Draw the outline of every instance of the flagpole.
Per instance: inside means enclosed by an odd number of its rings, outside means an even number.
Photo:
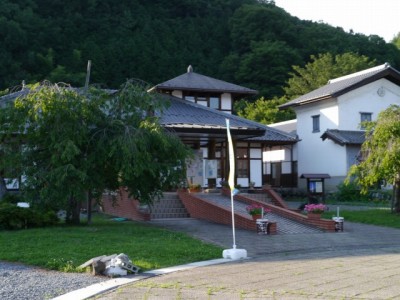
[[[234,209],[234,203],[233,198],[234,200],[234,194],[232,189],[231,191],[231,201],[232,217],[232,226],[233,242],[233,249],[236,249],[236,245],[235,230],[235,221],[234,214],[235,216]]]
[[[242,259],[247,257],[247,251],[244,249],[236,249],[235,225],[235,220],[234,215],[235,217],[234,206],[234,196],[236,192],[235,187],[235,182],[234,178],[235,172],[235,158],[233,148],[233,144],[230,132],[230,128],[229,119],[226,119],[227,133],[228,142],[229,156],[229,164],[230,168],[228,181],[230,189],[231,201],[232,228],[233,242],[233,249],[227,249],[223,251],[223,257],[226,258],[238,260],[236,259]]]

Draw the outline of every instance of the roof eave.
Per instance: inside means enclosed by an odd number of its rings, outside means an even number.
[[[254,95],[258,94],[258,91],[249,89],[247,90],[239,90],[219,89],[213,89],[199,88],[181,87],[177,86],[173,87],[169,86],[161,86],[157,85],[148,90],[149,92],[152,91],[169,91],[178,90],[187,91],[208,92],[215,92],[226,93],[239,94],[250,95]]]
[[[322,97],[314,98],[297,103],[287,104],[280,105],[278,108],[280,109],[284,109],[292,107],[297,107],[306,105],[321,101],[337,97],[333,94],[334,95],[327,95]]]

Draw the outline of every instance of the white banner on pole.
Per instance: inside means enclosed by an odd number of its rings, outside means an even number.
[[[230,128],[229,119],[226,119],[227,131],[228,144],[229,152],[229,160],[230,170],[229,172],[228,183],[230,187],[231,191],[233,191],[235,187],[234,181],[235,171],[235,159],[234,155],[233,144],[230,132]]]
[[[223,251],[223,257],[234,260],[247,258],[247,251],[244,249],[236,249],[235,227],[234,200],[233,202],[234,193],[237,193],[237,190],[235,190],[235,180],[234,182],[235,174],[235,159],[233,145],[231,136],[230,132],[229,119],[226,119],[227,132],[228,142],[229,153],[230,169],[228,182],[230,187],[231,193],[231,203],[232,225],[233,245],[233,249],[227,249]]]

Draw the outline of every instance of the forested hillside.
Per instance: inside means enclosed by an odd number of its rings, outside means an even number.
[[[326,24],[299,20],[274,5],[273,1],[237,0],[73,0],[66,1],[51,0],[1,0],[0,8],[0,90],[19,84],[24,80],[28,83],[45,79],[68,82],[77,85],[84,85],[87,60],[92,60],[92,73],[91,82],[101,84],[105,87],[117,87],[128,78],[138,78],[153,84],[161,82],[186,72],[187,65],[191,64],[197,72],[257,89],[267,98],[283,95],[282,87],[288,79],[293,65],[304,66],[310,59],[310,55],[329,52],[333,54],[353,52],[375,59],[378,63],[389,62],[395,67],[400,67],[400,51],[394,45],[386,43],[381,37],[346,33],[340,28],[334,28]]]

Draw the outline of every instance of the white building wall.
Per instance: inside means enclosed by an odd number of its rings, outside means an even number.
[[[172,96],[174,96],[178,98],[181,98],[182,100],[183,96],[182,91],[180,90],[175,90],[172,92]]]
[[[263,162],[265,163],[266,167],[264,171],[264,173],[268,175],[271,174],[271,162],[281,162],[282,164],[282,174],[290,174],[292,171],[292,152],[294,157],[294,151],[291,151],[290,146],[275,146],[270,148],[269,148],[262,153],[263,157]]]
[[[223,93],[221,96],[221,109],[224,110],[229,110],[225,112],[231,113],[232,105],[232,98],[230,93]]]
[[[351,130],[360,130],[361,113],[372,113],[372,120],[376,120],[379,113],[387,108],[392,104],[400,105],[400,87],[385,79],[381,79],[340,96],[336,99],[321,103],[296,108],[297,122],[297,133],[300,140],[297,145],[298,165],[298,172],[299,176],[304,173],[327,173],[333,178],[326,181],[327,185],[333,187],[347,175],[349,164],[355,153],[355,149],[348,149],[335,143],[331,139],[322,140],[321,135],[328,129]],[[320,131],[312,133],[312,116],[320,114]]]
[[[346,172],[346,153],[345,148],[336,144],[329,140],[322,141],[321,136],[327,129],[338,129],[339,118],[336,98],[326,102],[297,108],[296,111],[298,123],[297,124],[297,133],[300,139],[297,145],[298,163],[298,172],[299,176],[305,173],[327,173],[333,176],[339,176]],[[320,115],[320,132],[313,132],[313,121],[312,117],[316,115]]]
[[[360,112],[368,113],[372,113],[372,120],[376,120],[379,113],[387,108],[392,104],[396,104],[400,105],[400,87],[385,79],[381,79],[341,96],[338,100],[339,108],[339,130],[360,130]]]

